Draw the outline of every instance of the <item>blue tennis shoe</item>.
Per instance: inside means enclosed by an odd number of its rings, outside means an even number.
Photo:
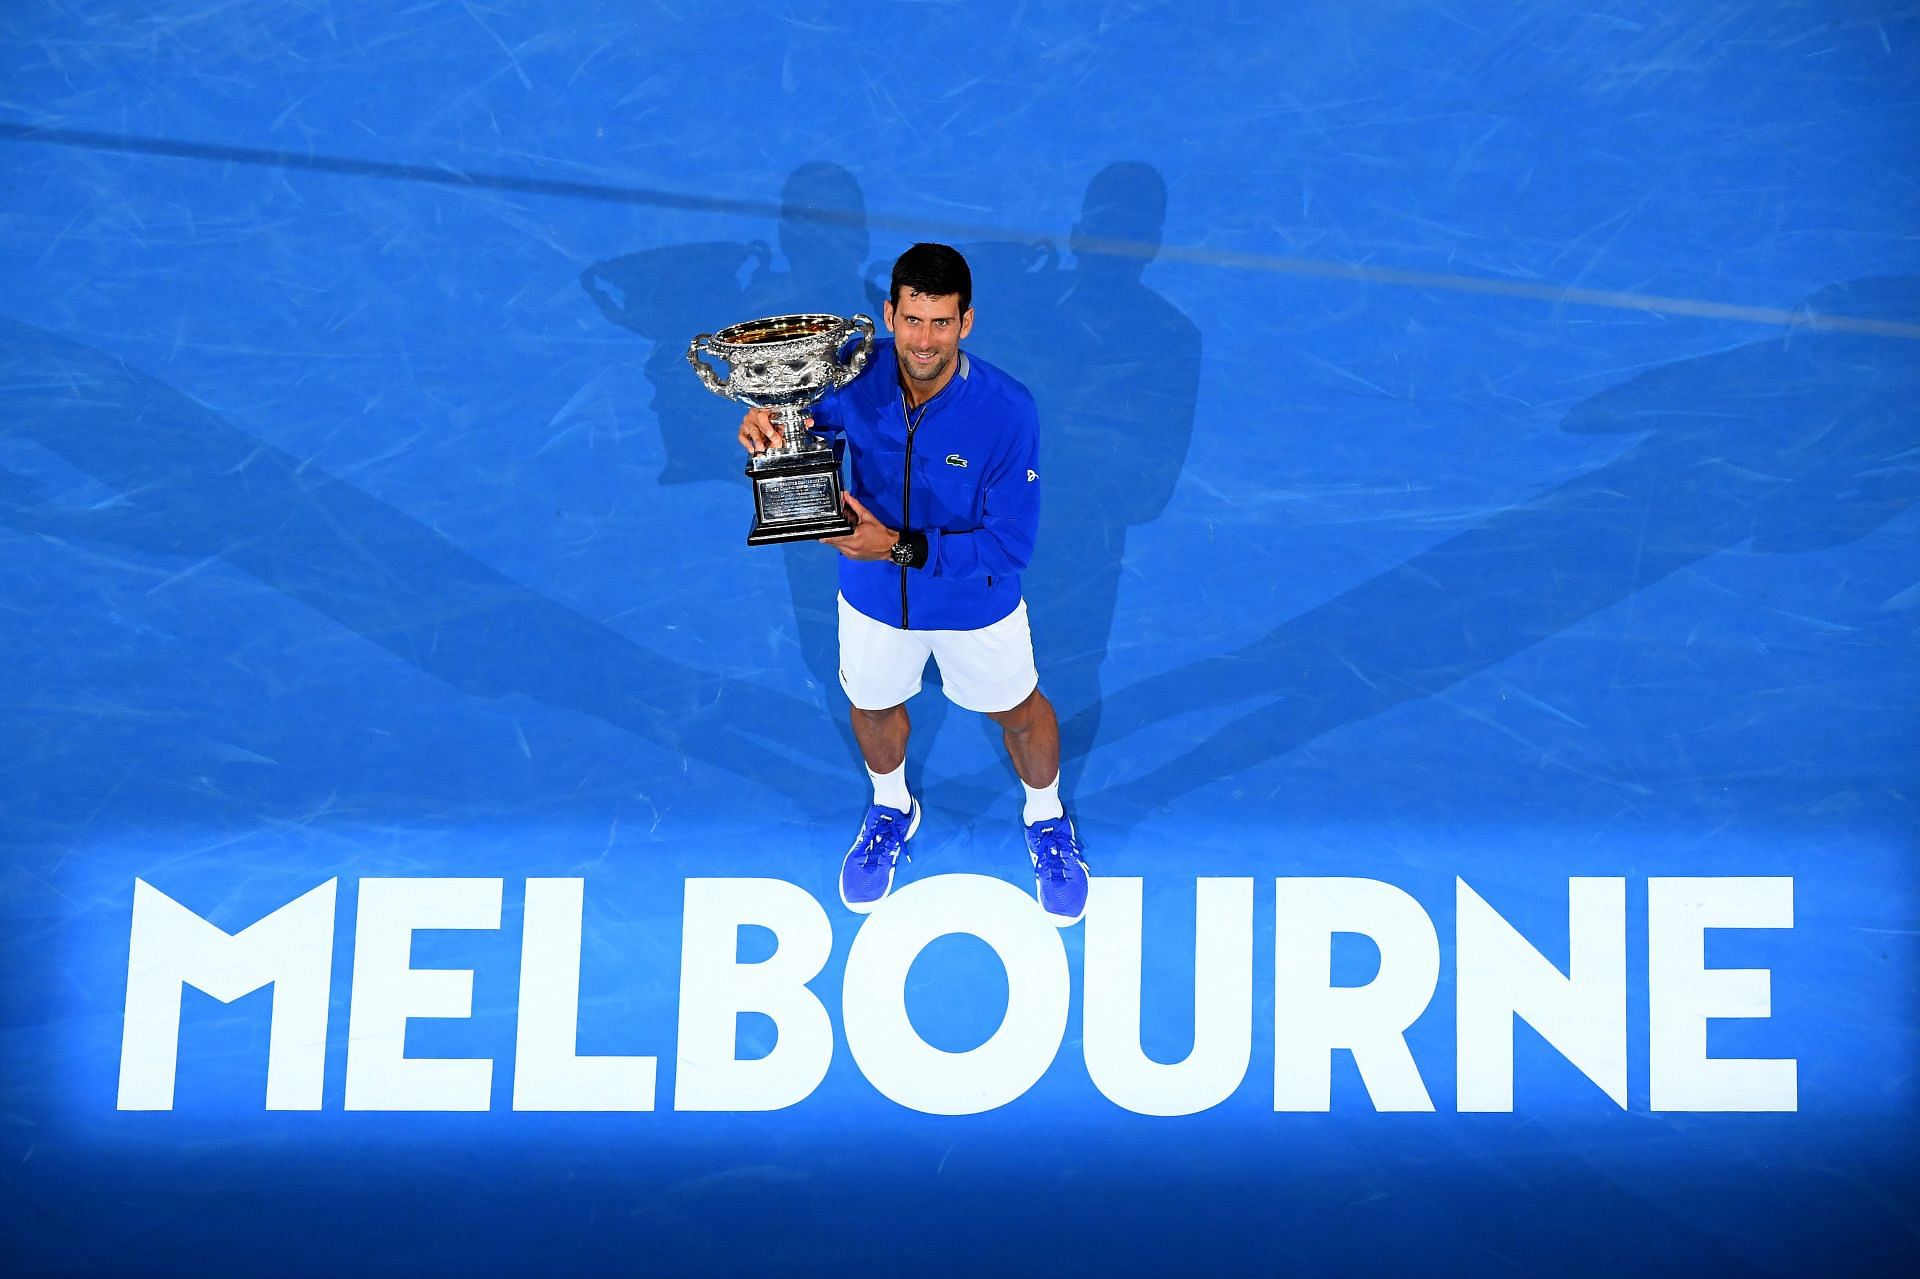
[[[1063,816],[1036,822],[1026,827],[1026,840],[1034,865],[1036,877],[1036,899],[1056,927],[1066,927],[1079,922],[1085,914],[1089,891],[1089,871],[1073,823]]]
[[[898,862],[906,855],[905,846],[917,829],[922,814],[917,800],[910,800],[910,812],[904,812],[877,804],[869,807],[859,834],[846,854],[840,876],[840,894],[844,904],[856,913],[869,913],[891,890]]]

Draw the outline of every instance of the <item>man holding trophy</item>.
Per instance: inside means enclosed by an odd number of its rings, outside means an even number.
[[[1040,905],[1058,927],[1084,917],[1089,873],[1075,830],[1059,799],[1059,734],[1054,709],[1039,689],[1020,575],[1030,559],[1038,529],[1037,414],[1031,394],[1015,379],[960,349],[973,324],[970,268],[948,245],[915,244],[895,262],[883,317],[892,339],[871,344],[878,358],[867,360],[866,317],[790,316],[754,322],[696,338],[688,356],[710,389],[753,405],[738,430],[757,492],[753,542],[817,538],[841,553],[839,613],[840,675],[875,796],[841,870],[841,898],[854,912],[869,912],[886,896],[922,814],[904,781],[909,699],[918,692],[928,657],[938,663],[948,699],[996,721],[1026,793],[1023,820]],[[816,432],[844,439],[849,491],[840,493],[838,466]],[[724,383],[698,358],[703,350],[730,361],[733,373]],[[862,344],[844,364],[838,353],[855,336]]]

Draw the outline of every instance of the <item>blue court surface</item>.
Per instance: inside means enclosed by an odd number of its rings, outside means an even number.
[[[0,1269],[12,1274],[1898,1274],[1920,1257],[1920,51],[1920,12],[1891,0],[1099,4],[9,2],[0,21]],[[914,702],[909,776],[926,809],[897,898],[863,921],[837,900],[836,867],[868,798],[836,674],[832,550],[754,546],[735,406],[707,393],[683,360],[693,334],[785,311],[878,314],[892,258],[919,239],[958,244],[973,262],[977,323],[966,349],[1027,383],[1042,415],[1043,533],[1025,582],[1043,685],[1063,719],[1065,792],[1099,881],[1086,923],[1056,932],[1033,908],[1016,781],[992,726],[927,688]]]

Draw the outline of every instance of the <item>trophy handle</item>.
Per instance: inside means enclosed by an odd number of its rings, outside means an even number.
[[[702,382],[710,391],[718,395],[727,396],[728,381],[720,378],[714,368],[701,358],[701,351],[712,339],[714,335],[710,333],[702,333],[693,338],[687,352],[687,359]]]
[[[857,378],[867,365],[873,349],[874,323],[871,317],[863,313],[857,313],[852,318],[845,333],[841,338],[839,346],[843,348],[848,338],[859,337],[859,342],[844,366],[836,362],[835,387],[844,386]]]

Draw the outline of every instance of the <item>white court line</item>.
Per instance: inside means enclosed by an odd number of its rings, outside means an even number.
[[[1778,327],[1844,332],[1920,340],[1920,322],[1881,320],[1677,297],[1376,266],[1123,239],[1081,241],[1084,250],[1114,256],[1169,260],[1224,269],[1346,280],[1656,314],[1690,316]],[[696,195],[663,189],[470,172],[449,168],[88,131],[0,120],[0,141],[31,142],[93,150],[260,165],[482,189],[778,219],[783,212],[780,202]],[[955,240],[978,239],[1040,244],[1054,237],[990,226],[954,223],[815,207],[807,211],[811,220]]]

